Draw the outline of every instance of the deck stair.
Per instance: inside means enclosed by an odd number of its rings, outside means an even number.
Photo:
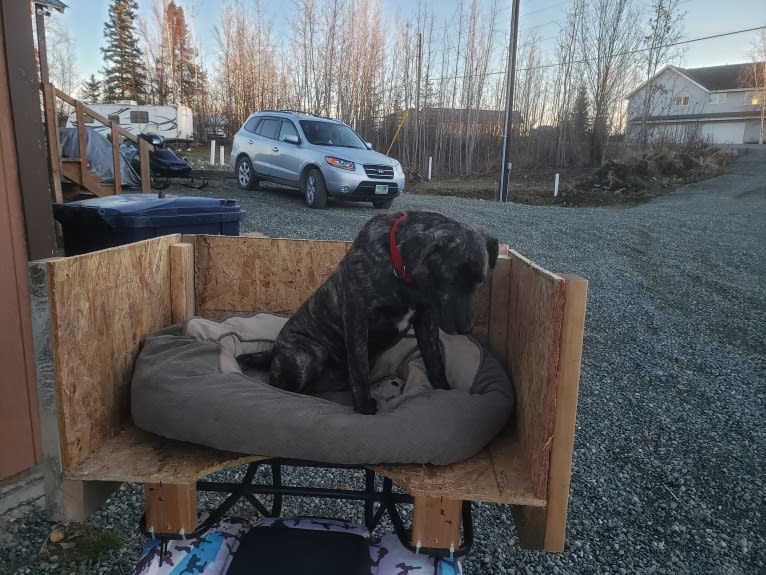
[[[53,187],[52,191],[53,201],[60,204],[84,190],[98,196],[114,195],[122,193],[122,186],[120,170],[120,144],[123,138],[132,142],[138,147],[140,162],[140,192],[145,193],[151,192],[151,183],[149,163],[149,154],[154,148],[149,142],[136,136],[90,108],[85,104],[56,89],[54,85],[43,83],[41,87],[43,96],[45,123]],[[89,170],[84,121],[86,115],[109,128],[111,134],[114,180],[113,184],[104,184],[97,173]],[[75,108],[79,148],[79,158],[65,158],[61,157],[56,110],[56,102],[59,98]]]

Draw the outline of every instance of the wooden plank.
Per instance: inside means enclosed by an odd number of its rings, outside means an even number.
[[[170,246],[170,278],[171,300],[171,323],[177,323],[190,318],[194,315],[194,246],[190,243],[180,243]]]
[[[547,511],[545,507],[540,508],[512,505],[511,511],[519,541],[519,545],[525,549],[541,550],[544,546],[546,515]]]
[[[83,102],[77,101],[75,103],[76,120],[78,136],[78,144],[80,163],[80,182],[84,184],[87,180],[88,169],[87,144],[87,135],[84,120]]]
[[[61,181],[61,161],[55,106],[55,88],[50,84],[43,84],[43,101],[45,120],[45,127],[48,145],[51,178],[53,187],[52,192],[54,203],[63,203],[63,197]]]
[[[371,468],[402,486],[410,493],[417,496],[444,496],[450,498],[484,502],[516,504],[540,507],[545,505],[545,500],[537,496],[527,465],[522,453],[518,435],[508,431],[499,436],[477,455],[466,460],[445,466],[426,465],[378,465]]]
[[[575,276],[565,275],[566,287],[559,361],[553,440],[551,447],[547,511],[544,547],[545,551],[560,552],[564,550],[566,525],[577,409],[588,284],[586,280]]]
[[[195,245],[196,308],[199,315],[212,318],[235,314],[245,314],[263,311],[286,314],[292,314],[331,273],[345,254],[352,242],[250,238],[223,236],[198,236]]]
[[[507,371],[508,370],[507,345],[508,335],[510,296],[510,286],[511,260],[507,253],[499,257],[491,276],[491,295],[487,348]]]
[[[518,434],[523,455],[535,485],[535,494],[542,499],[547,499],[548,475],[551,443],[553,435],[555,400],[565,283],[562,277],[545,270],[519,254],[511,251],[511,269],[510,304],[508,317],[508,349],[507,353],[516,391],[516,406],[515,429]]]
[[[216,471],[264,459],[262,456],[240,454],[218,450],[185,442],[171,440],[139,429],[131,425],[127,425],[118,435],[104,441],[99,448],[84,461],[63,473],[66,479],[84,481],[125,481],[143,483],[188,484]]]
[[[150,163],[149,154],[154,148],[149,142],[142,138],[138,138],[138,141],[140,168],[140,187],[141,193],[151,193],[151,188]]]
[[[122,190],[121,173],[121,157],[119,145],[120,139],[118,128],[118,126],[112,122],[110,122],[110,129],[112,148],[112,155],[114,179],[114,194],[120,194]]]
[[[424,496],[416,496],[414,499],[411,541],[412,545],[438,549],[460,548],[461,505],[461,501],[438,496],[434,497]]]
[[[56,377],[56,391],[62,437],[61,459],[64,471],[81,463],[107,439],[116,435],[127,418],[129,409],[128,390],[134,361],[145,336],[171,322],[169,247],[179,240],[179,235],[170,235],[114,248],[47,262],[51,286],[51,309]]]
[[[478,288],[475,298],[475,310],[474,325],[471,334],[481,345],[486,346],[488,341],[488,335],[490,319],[491,289],[491,283],[492,271],[490,270],[485,280]]]
[[[144,504],[146,516],[146,524],[148,531],[156,533],[178,534],[191,533],[197,526],[197,501],[196,484],[192,483],[187,485],[155,483],[144,485]]]

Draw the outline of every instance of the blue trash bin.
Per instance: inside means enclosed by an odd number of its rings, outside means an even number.
[[[54,217],[61,223],[65,254],[69,256],[85,253],[174,233],[238,236],[243,212],[235,200],[198,197],[160,197],[156,194],[131,193],[90,199],[53,205]]]

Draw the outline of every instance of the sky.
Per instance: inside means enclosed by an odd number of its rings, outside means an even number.
[[[683,33],[683,40],[691,40],[730,33],[766,25],[766,0],[682,0],[682,10],[686,12]],[[100,49],[103,43],[103,31],[108,12],[109,0],[63,0],[69,6],[63,14],[54,13],[51,17],[59,19],[69,31],[75,45],[76,71],[82,81],[93,73],[98,77],[103,66]],[[749,51],[759,32],[750,32],[730,35],[684,44],[685,53],[679,64],[690,68],[749,62]],[[520,41],[532,31],[541,37],[553,55],[556,38],[572,0],[520,0]],[[201,57],[208,62],[216,50],[213,28],[218,25],[222,1],[214,0],[176,0],[176,4],[184,8],[187,17],[192,16],[197,29],[192,32],[197,37]],[[288,30],[295,4],[290,0],[261,0],[262,8],[275,30]],[[383,0],[384,17],[393,21],[396,15],[409,16],[416,12],[417,0]],[[458,0],[420,0],[426,4],[438,8],[438,14],[452,14]],[[503,35],[508,37],[512,0],[496,0],[502,15],[504,28]],[[139,13],[149,14],[155,0],[138,0]],[[648,3],[652,0],[639,0]]]

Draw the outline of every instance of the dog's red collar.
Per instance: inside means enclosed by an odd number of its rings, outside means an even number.
[[[401,256],[396,241],[396,234],[399,224],[407,218],[407,214],[401,214],[393,223],[390,233],[390,244],[391,260],[395,276],[403,281],[408,285],[412,283],[412,278],[406,274],[406,269],[402,261]]]

